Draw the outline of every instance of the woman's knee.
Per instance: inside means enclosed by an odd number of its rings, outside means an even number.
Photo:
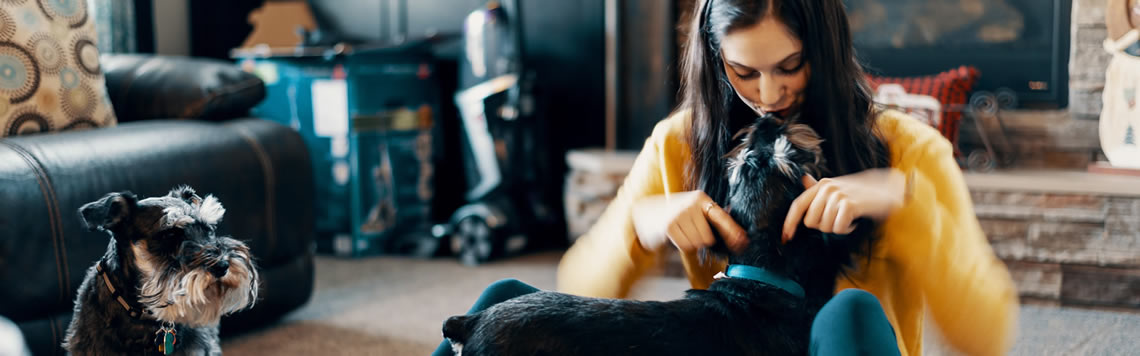
[[[536,290],[537,289],[514,278],[508,278],[506,279],[502,279],[492,283],[485,289],[485,293],[504,295],[517,294],[526,294]]]
[[[835,295],[828,305],[845,310],[848,312],[866,311],[877,312],[874,314],[883,314],[882,306],[877,297],[866,291],[858,289],[845,289]]]
[[[491,284],[485,289],[470,311],[473,313],[509,299],[539,291],[534,287],[515,279],[502,279]]]
[[[861,355],[895,355],[899,353],[893,329],[888,320],[881,304],[875,296],[863,290],[848,289],[836,294],[818,313],[811,329],[811,354],[816,355],[848,354]]]
[[[822,307],[816,317],[817,323],[852,326],[859,325],[865,325],[869,322],[886,321],[885,314],[880,302],[874,295],[863,290],[855,289],[847,289],[838,293]]]

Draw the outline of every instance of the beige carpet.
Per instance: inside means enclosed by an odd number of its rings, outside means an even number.
[[[321,257],[316,262],[316,291],[310,303],[287,316],[275,325],[224,340],[223,348],[226,355],[427,355],[441,342],[440,324],[449,316],[464,313],[487,285],[502,278],[515,278],[543,289],[552,289],[555,284],[555,269],[560,253],[544,253],[515,258],[478,267],[466,267],[451,259],[422,260],[388,257],[351,260]],[[1018,340],[1011,355],[1135,355],[1140,346],[1140,314],[1034,306],[1022,306]],[[689,286],[683,279],[654,277],[640,284],[634,292],[634,298],[658,300],[679,298]],[[954,355],[939,344],[936,328],[928,323],[924,349],[926,355]]]
[[[468,267],[450,259],[425,260],[385,257],[353,260],[319,257],[316,266],[316,291],[310,303],[287,316],[278,325],[225,340],[223,348],[226,355],[428,355],[441,341],[440,326],[447,317],[465,312],[487,285],[499,279],[514,278],[543,289],[553,289],[555,285],[555,270],[560,253],[541,253],[475,267]],[[688,286],[688,282],[673,278],[652,278],[638,286],[635,296],[642,299],[671,299],[680,297]]]

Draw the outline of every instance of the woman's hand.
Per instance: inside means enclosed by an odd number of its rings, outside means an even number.
[[[884,220],[903,204],[906,187],[906,178],[902,172],[893,168],[867,170],[854,174],[817,181],[810,176],[804,176],[803,181],[806,191],[793,201],[783,227],[783,241],[787,243],[794,235],[797,227],[801,221],[807,227],[827,233],[846,234],[853,232],[856,226],[852,223],[858,218],[865,217],[878,221]]]
[[[689,252],[712,245],[716,242],[711,227],[715,228],[731,250],[738,251],[744,248],[748,242],[746,232],[720,207],[702,191],[690,191],[672,194],[667,198],[663,195],[650,196],[637,201],[633,206],[633,220],[635,231],[641,244],[646,250],[655,251],[669,241],[682,251]]]

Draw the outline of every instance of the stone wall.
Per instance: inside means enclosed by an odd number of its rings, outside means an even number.
[[[1071,21],[1069,104],[1069,110],[1075,119],[1098,119],[1103,103],[1101,97],[1105,82],[1105,74],[1111,55],[1103,49],[1103,41],[1107,37],[1106,18],[1106,0],[1073,0],[1073,4]]]
[[[593,150],[571,150],[566,157],[569,170],[564,184],[564,204],[569,238],[572,242],[588,231],[598,219],[615,196],[637,155],[638,151],[608,151],[597,149]]]
[[[1085,305],[1107,307],[1140,308],[1140,196],[1025,192],[972,188],[972,195],[979,220],[996,253],[1008,265],[1022,296],[1062,305]]]

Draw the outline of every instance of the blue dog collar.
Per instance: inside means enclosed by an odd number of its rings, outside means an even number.
[[[745,265],[738,265],[734,264],[728,266],[725,273],[726,277],[748,279],[771,285],[782,289],[795,296],[802,298],[806,295],[803,288],[797,283],[785,277],[776,274],[763,268]]]

